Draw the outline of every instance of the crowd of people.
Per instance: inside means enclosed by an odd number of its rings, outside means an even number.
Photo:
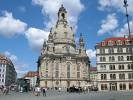
[[[48,88],[49,89],[61,92],[62,90],[62,88],[61,87],[49,88],[36,86],[34,87],[28,91],[32,91],[33,95],[38,96],[42,96],[40,95],[46,96],[47,92]],[[89,91],[96,91],[99,89],[95,88],[93,89],[85,87],[79,87],[73,86],[68,88],[65,90],[69,93],[87,93]],[[5,86],[1,85],[0,88],[0,95],[7,95],[8,94],[11,89],[12,91],[12,87],[10,86]],[[20,91],[17,91],[17,88],[13,88],[14,90],[14,91],[18,92],[23,93],[24,92],[29,92],[27,91],[22,91],[24,90],[22,87],[18,90]]]
[[[47,96],[46,95],[47,88],[43,87],[41,89],[38,85],[37,87],[34,87],[33,90],[33,94],[36,96],[40,96],[41,92],[43,95],[43,96]]]

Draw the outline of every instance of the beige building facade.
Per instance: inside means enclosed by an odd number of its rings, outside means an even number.
[[[100,91],[118,91],[133,90],[133,57],[132,59],[133,53],[133,45],[130,41],[128,37],[113,37],[111,38],[107,38],[101,42],[96,44],[96,51],[97,69],[97,73],[98,73],[97,77],[98,87]]]
[[[0,54],[0,87],[1,85],[6,86],[10,86],[15,84],[16,83],[16,79],[17,75],[15,68],[11,60],[4,55],[2,54]]]
[[[30,81],[30,88],[32,88],[36,86],[37,79],[38,73],[35,71],[30,71],[26,73],[23,78],[25,79],[29,79]]]
[[[39,81],[38,81],[41,87],[48,87],[52,88],[57,87],[66,88],[72,86],[80,86],[82,87],[86,85],[89,79],[89,77],[88,76],[90,63],[89,58],[86,53],[86,51],[84,47],[84,43],[83,38],[81,33],[80,35],[79,44],[78,48],[75,43],[74,36],[73,28],[68,25],[67,18],[67,13],[66,9],[62,5],[59,10],[58,13],[58,19],[55,26],[51,28],[48,38],[47,42],[44,42],[43,47],[41,51],[41,55],[39,57],[38,62],[38,66],[39,78],[38,76]]]

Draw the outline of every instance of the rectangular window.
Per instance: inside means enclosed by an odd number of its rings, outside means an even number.
[[[111,80],[115,80],[116,78],[116,74],[110,74],[110,78]]]
[[[133,83],[129,83],[129,90],[133,90]]]
[[[77,72],[77,78],[80,78],[80,72]]]
[[[100,54],[105,54],[105,49],[101,48],[103,49],[100,49]]]
[[[55,73],[55,77],[58,78],[59,76],[59,71],[56,71]]]
[[[101,84],[101,90],[107,90],[107,84]]]
[[[130,53],[130,48],[127,47],[126,49],[126,53]]]
[[[125,74],[119,74],[119,79],[125,79]]]
[[[119,84],[120,91],[121,90],[126,90],[126,84]]]
[[[118,61],[124,61],[124,57],[122,56],[118,56]]]
[[[110,54],[114,53],[114,48],[109,48],[108,51],[109,55]]]
[[[107,78],[106,74],[101,74],[101,80],[106,80]]]
[[[133,79],[133,73],[128,73],[128,77],[129,79]]]

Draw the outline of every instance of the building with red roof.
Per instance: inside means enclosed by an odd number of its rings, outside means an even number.
[[[30,81],[30,86],[31,88],[36,86],[38,73],[36,72],[38,71],[31,71],[27,72],[24,76],[24,79],[29,79]]]
[[[15,70],[14,66],[11,60],[4,55],[2,54],[0,54],[0,85],[9,86],[15,83],[16,82],[16,78],[17,74]]]
[[[112,38],[107,38],[100,42],[96,44],[95,49],[96,47],[96,53],[97,75],[98,87],[100,91],[118,91],[129,90],[133,90],[133,37],[129,38],[130,37],[110,37]]]

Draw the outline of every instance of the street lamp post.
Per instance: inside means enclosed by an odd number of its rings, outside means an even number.
[[[128,26],[129,38],[131,41],[131,34],[129,22],[129,17],[128,13],[127,8],[128,7],[127,0],[124,0],[124,5],[123,6],[125,7],[126,11],[127,22]]]
[[[127,0],[124,0],[124,5],[123,6],[125,7],[126,11],[126,15],[128,27],[129,36],[130,48],[131,58],[133,64],[133,57],[132,50],[132,46],[131,33],[130,29],[129,16],[127,6],[128,8]]]

